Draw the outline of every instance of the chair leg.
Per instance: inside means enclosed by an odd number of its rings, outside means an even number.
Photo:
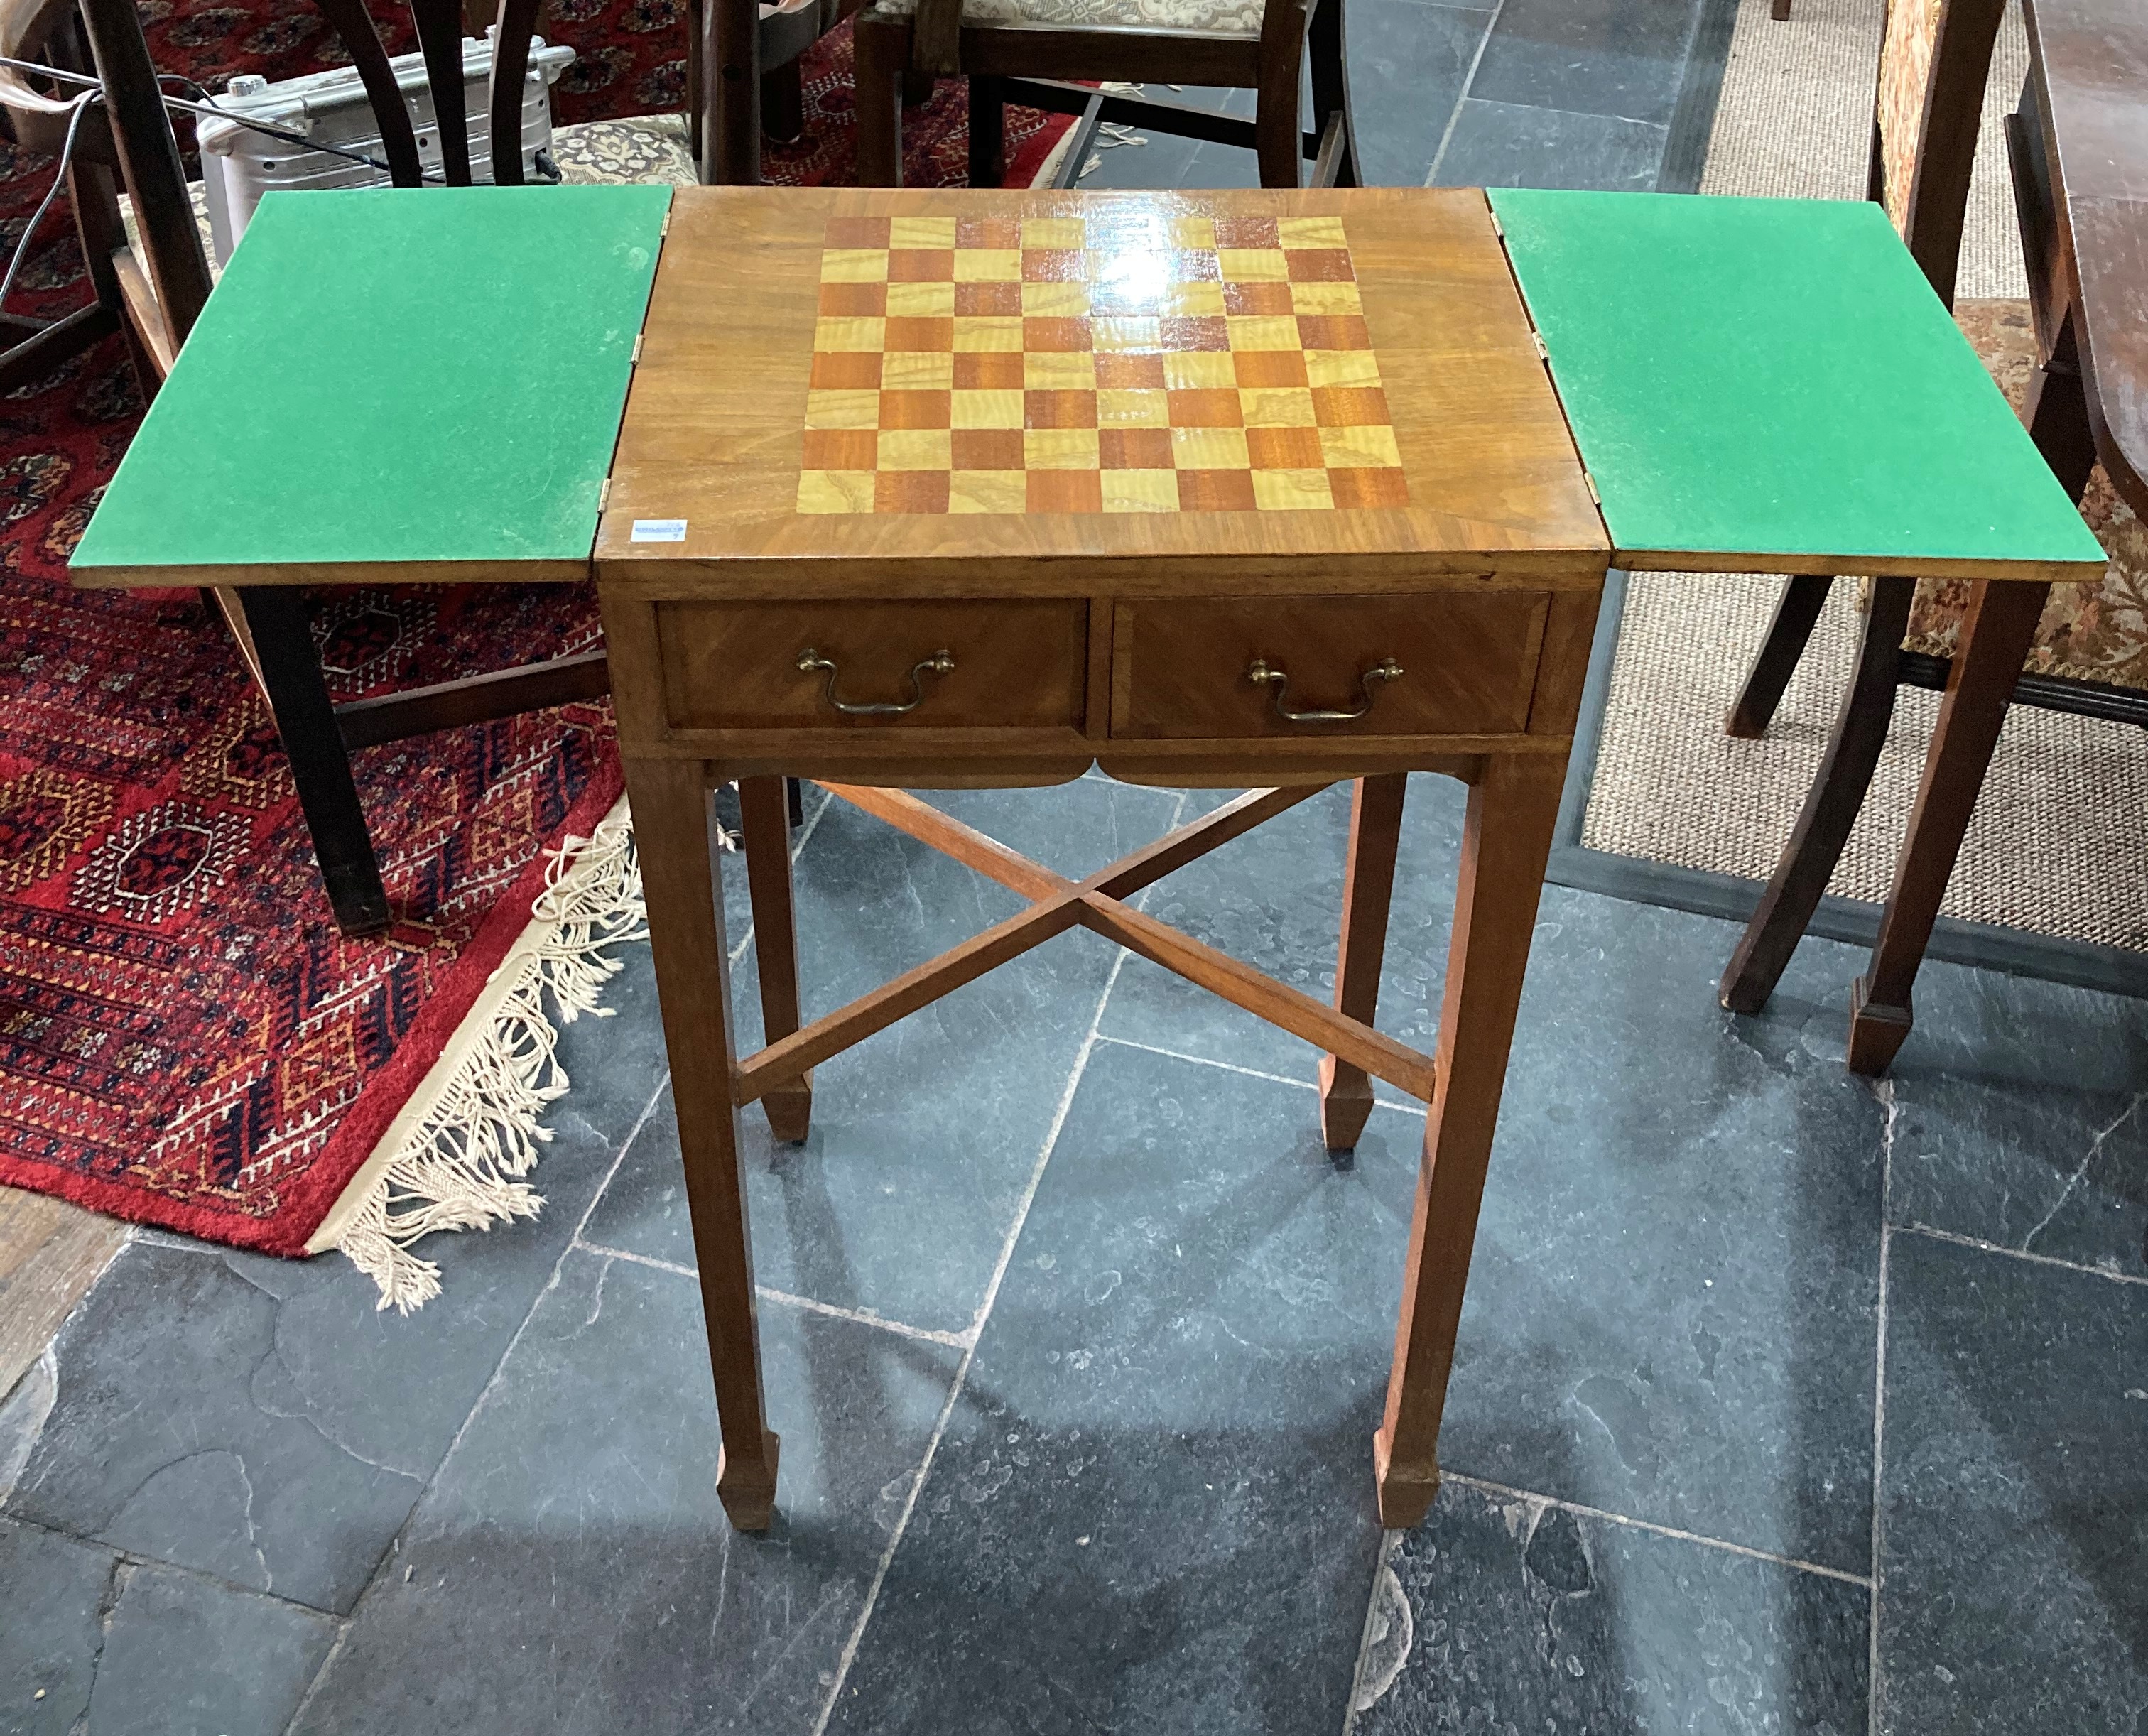
[[[1874,1076],[1889,1066],[1912,1026],[1911,989],[2049,590],[2045,585],[1981,583],[1972,595],[1870,965],[1853,986],[1848,1065],[1856,1073]],[[2096,458],[2073,328],[2069,319],[2049,361],[2032,379],[2022,412],[2034,442],[2071,499],[2085,491]]]
[[[1910,990],[2050,588],[2044,584],[1986,581],[1975,586],[1869,968],[1853,986],[1848,1064],[1851,1071],[1870,1077],[1885,1071],[1911,1028]]]
[[[1362,186],[1349,93],[1342,0],[1317,0],[1309,28],[1308,49],[1314,130],[1324,141],[1328,126],[1339,115],[1342,130],[1341,150],[1331,184],[1347,187]]]
[[[804,131],[804,98],[801,62],[795,58],[761,74],[762,125],[765,138],[773,142],[787,144],[798,141]]]
[[[1005,116],[1001,81],[996,77],[975,73],[969,78],[968,184],[972,188],[1000,188],[1005,179]]]
[[[1765,1005],[1808,925],[1842,851],[1877,765],[1894,708],[1900,651],[1915,588],[1912,578],[1874,579],[1856,667],[1841,705],[1826,754],[1773,876],[1720,982],[1720,1003],[1732,1012],[1754,1014]]]
[[[901,184],[902,120],[901,83],[909,58],[911,32],[907,23],[860,14],[854,32],[856,154],[860,186],[898,187]]]
[[[758,62],[758,9],[756,0],[705,0],[710,13],[710,53],[702,85],[703,150],[698,164],[701,181],[708,184],[758,184],[760,178],[760,87]]]
[[[1809,638],[1834,580],[1825,576],[1797,575],[1789,578],[1766,635],[1756,653],[1743,688],[1725,722],[1725,732],[1735,739],[1758,739],[1764,735]]]
[[[338,926],[346,936],[359,936],[383,932],[391,923],[379,868],[310,630],[303,594],[293,588],[252,587],[238,593],[274,720],[284,746]]]
[[[931,73],[909,69],[903,73],[901,82],[901,102],[905,108],[920,107],[931,101],[936,88],[936,78]]]
[[[703,97],[702,89],[708,45],[705,38],[705,0],[686,0],[687,50],[685,69],[685,108],[690,153],[698,168],[702,160],[704,133]]]
[[[1361,778],[1353,787],[1334,1005],[1338,1011],[1367,1025],[1375,1019],[1408,774],[1397,773]],[[1370,1081],[1362,1068],[1329,1053],[1318,1064],[1323,1142],[1332,1151],[1353,1149],[1374,1105]]]
[[[1302,147],[1301,85],[1304,47],[1302,0],[1273,0],[1273,4],[1297,18],[1296,28],[1271,14],[1264,25],[1261,46],[1255,125],[1257,159],[1262,187],[1296,188],[1302,185]]]

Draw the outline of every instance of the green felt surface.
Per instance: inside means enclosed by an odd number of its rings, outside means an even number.
[[[278,192],[265,198],[113,479],[73,557],[74,568],[587,559],[655,271],[669,187],[543,187]]]
[[[1856,573],[1855,556],[1913,559],[1933,576],[1987,563],[2103,562],[2103,552],[1875,203],[1502,189],[1488,196],[1618,550],[1843,557],[1839,570]]]

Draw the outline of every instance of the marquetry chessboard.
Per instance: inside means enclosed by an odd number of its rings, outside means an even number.
[[[1404,506],[1408,494],[1342,220],[1335,217],[1200,217],[1121,207],[1083,218],[835,218],[827,223],[796,508],[800,514],[1240,512]]]

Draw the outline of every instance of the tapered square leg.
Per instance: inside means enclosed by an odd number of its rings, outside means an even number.
[[[1337,1010],[1368,1026],[1374,1022],[1390,908],[1407,774],[1388,774],[1358,779],[1353,790],[1334,1003]],[[1370,1078],[1361,1068],[1330,1053],[1318,1065],[1322,1141],[1332,1151],[1354,1148],[1374,1103]]]
[[[801,1024],[793,895],[789,811],[785,779],[769,775],[738,780],[765,1042],[772,1043],[796,1031]],[[791,1081],[769,1088],[760,1099],[777,1140],[788,1143],[802,1143],[809,1135],[812,1097],[811,1071]]]
[[[1493,758],[1470,792],[1438,1043],[1438,1081],[1429,1114],[1407,1251],[1403,1297],[1384,1417],[1373,1444],[1382,1525],[1413,1527],[1423,1518],[1438,1488],[1437,1443],[1481,1198],[1564,770],[1563,754]]]
[[[694,761],[626,758],[625,764],[676,1111],[683,1167],[719,1411],[718,1493],[735,1527],[762,1530],[771,1520],[780,1442],[767,1426],[758,1342],[756,1303],[732,1081],[735,1057],[730,1025],[727,958],[709,770]]]
[[[262,684],[288,758],[333,912],[341,932],[355,937],[384,932],[393,924],[376,858],[354,785],[349,755],[334,710],[308,619],[304,595],[295,588],[267,586],[243,589],[237,592]]]
[[[1852,1071],[1871,1077],[1885,1071],[1911,1029],[1910,991],[2048,593],[2048,585],[2014,581],[1983,581],[1972,593],[1869,971],[1857,980],[1852,998],[1848,1064]]]

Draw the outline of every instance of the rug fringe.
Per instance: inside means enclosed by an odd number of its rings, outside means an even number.
[[[609,1018],[614,1011],[600,1005],[605,986],[625,966],[611,949],[647,936],[646,916],[629,814],[623,798],[587,840],[567,836],[548,867],[546,890],[533,902],[531,926],[499,967],[452,1046],[387,1133],[347,1202],[309,1249],[339,1248],[379,1287],[379,1307],[408,1314],[440,1293],[439,1267],[411,1252],[412,1244],[436,1232],[479,1229],[539,1215],[545,1201],[524,1178],[553,1134],[540,1120],[570,1084],[556,1054],[557,1030],[545,1005],[548,991],[562,1026],[585,1015]]]

